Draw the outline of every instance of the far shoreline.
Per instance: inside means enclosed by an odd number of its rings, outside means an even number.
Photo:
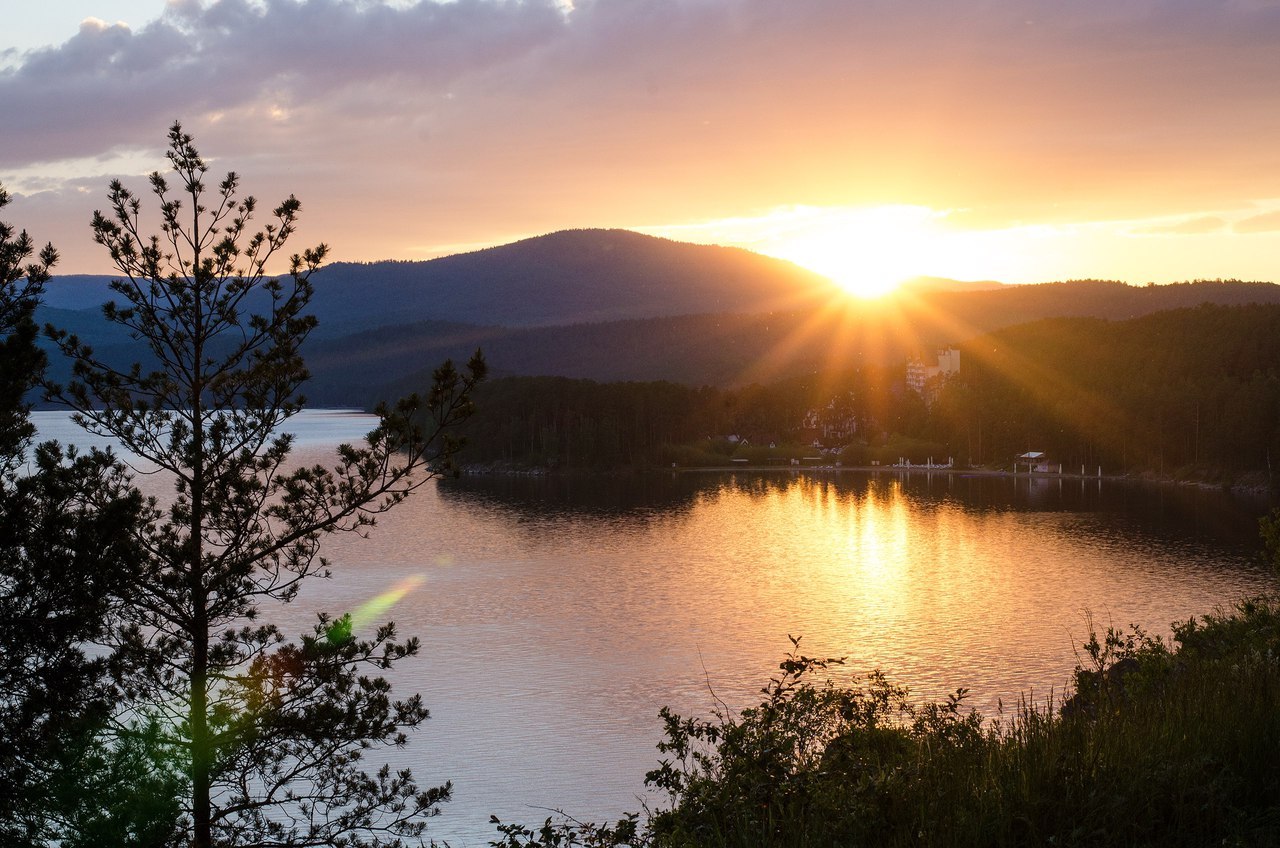
[[[724,474],[741,473],[821,477],[851,474],[870,476],[946,476],[954,478],[1005,478],[1041,481],[1065,480],[1086,482],[1090,481],[1200,489],[1256,498],[1272,498],[1272,488],[1264,481],[1250,481],[1251,475],[1247,474],[1233,482],[1183,479],[1147,472],[1108,474],[1065,472],[1012,471],[1001,469],[914,465],[910,466],[878,465],[814,465],[804,466],[745,464],[740,465],[682,466],[623,466],[612,468],[503,467],[499,464],[479,463],[460,467],[460,474],[471,476],[610,476],[638,474]]]
[[[1198,480],[1186,480],[1151,474],[1081,474],[1077,472],[1032,472],[982,468],[968,468],[920,465],[904,466],[779,466],[744,465],[735,467],[713,466],[664,469],[673,473],[688,472],[693,473],[747,471],[754,473],[778,472],[832,474],[850,473],[878,476],[886,474],[897,476],[923,475],[928,477],[944,475],[950,477],[968,478],[977,477],[1022,479],[1037,481],[1067,480],[1087,482],[1092,481],[1186,487],[1191,487],[1213,491],[1225,491],[1233,494],[1265,497],[1270,494],[1270,488],[1264,484],[1213,482]]]

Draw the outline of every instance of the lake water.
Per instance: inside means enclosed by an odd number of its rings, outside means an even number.
[[[971,704],[988,713],[1026,693],[1045,698],[1066,684],[1090,625],[1137,625],[1167,635],[1170,624],[1276,587],[1278,581],[1260,566],[1256,521],[1267,505],[1201,489],[1145,486],[1111,481],[840,473],[778,473],[680,473],[634,477],[470,478],[428,484],[375,527],[370,538],[334,537],[326,548],[336,576],[306,587],[295,604],[276,617],[297,632],[310,626],[314,610],[347,611],[412,577],[426,578],[386,616],[423,641],[423,654],[396,671],[397,686],[422,693],[433,715],[391,762],[412,766],[422,782],[454,782],[455,795],[429,833],[456,846],[484,845],[493,834],[487,818],[535,823],[555,807],[588,821],[639,809],[645,772],[657,763],[661,705],[704,716],[719,698],[736,707],[751,703],[796,634],[810,655],[847,656],[849,673],[881,668],[920,698],[938,698],[963,685],[971,690]],[[356,413],[310,411],[294,420],[299,462],[323,459],[338,441],[357,439],[374,421]],[[84,443],[62,414],[37,413],[41,435]],[[142,483],[159,491],[164,482],[153,474]]]

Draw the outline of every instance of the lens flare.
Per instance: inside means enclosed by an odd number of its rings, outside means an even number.
[[[364,626],[378,619],[388,610],[412,591],[424,584],[426,580],[424,575],[416,574],[403,578],[390,589],[376,596],[350,612],[340,617],[331,624],[326,632],[329,641],[334,643],[343,642],[351,638],[356,629]]]

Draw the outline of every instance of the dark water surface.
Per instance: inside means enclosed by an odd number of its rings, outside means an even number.
[[[780,473],[691,473],[622,477],[474,477],[429,484],[379,523],[369,538],[333,537],[327,548],[336,576],[306,587],[293,607],[276,617],[300,631],[316,611],[370,610],[390,589],[413,588],[379,616],[422,638],[424,654],[396,671],[398,685],[422,693],[434,716],[392,760],[430,781],[453,780],[456,794],[430,833],[455,845],[483,845],[492,834],[487,817],[539,822],[555,806],[585,820],[639,809],[643,774],[657,763],[658,707],[705,715],[720,698],[736,707],[750,703],[788,647],[787,634],[802,635],[806,653],[848,656],[850,673],[879,668],[923,698],[936,698],[965,685],[973,705],[988,713],[1028,692],[1043,698],[1066,684],[1091,618],[1098,626],[1134,624],[1167,635],[1169,624],[1277,586],[1260,563],[1256,521],[1267,505],[1199,489],[1074,480],[846,473],[808,476]],[[371,426],[368,416],[312,412],[297,420],[300,461],[314,461]],[[56,435],[56,419],[39,424]]]

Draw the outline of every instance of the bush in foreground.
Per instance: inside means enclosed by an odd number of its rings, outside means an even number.
[[[1175,625],[1172,647],[1135,629],[1090,637],[1072,696],[1060,705],[1022,703],[1012,714],[988,720],[964,707],[965,689],[943,702],[918,706],[879,673],[840,686],[825,678],[840,661],[801,655],[798,638],[756,707],[703,720],[684,718],[664,710],[663,760],[646,781],[667,794],[667,806],[607,827],[549,820],[538,830],[498,823],[502,838],[494,846],[889,846],[1179,846],[1280,844],[1280,598],[1243,601],[1233,611]]]

